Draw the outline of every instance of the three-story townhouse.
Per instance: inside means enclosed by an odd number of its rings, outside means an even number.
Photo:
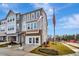
[[[47,41],[47,26],[49,25],[47,24],[47,16],[44,10],[42,8],[37,10],[32,11],[25,14],[22,14],[22,35],[21,35],[22,40],[25,44],[35,44],[35,45],[39,45],[42,44],[42,43]],[[42,16],[42,17],[41,16]],[[41,17],[41,18],[40,17]]]
[[[4,20],[3,18],[0,22],[0,41],[6,41],[6,26],[7,26],[5,18]]]
[[[31,44],[38,45],[42,44],[42,43],[47,41],[47,25],[48,27],[47,20],[47,16],[44,10],[42,9],[44,8],[42,8],[29,12],[23,14],[19,13],[15,13],[11,10],[9,11],[5,19],[6,19],[6,21],[5,25],[1,25],[4,26],[5,26],[5,34],[6,40],[10,42],[11,41],[17,42],[20,43]],[[2,28],[0,25],[0,30]],[[1,34],[0,37],[2,36]]]

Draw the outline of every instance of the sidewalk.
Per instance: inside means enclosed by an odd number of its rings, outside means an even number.
[[[79,49],[76,48],[68,45],[69,43],[62,43],[74,51],[76,52],[72,54],[64,55],[65,56],[79,56]],[[70,43],[70,44],[71,44],[72,43]]]
[[[79,44],[78,43],[74,43],[68,42],[66,43],[74,46],[79,47]]]
[[[30,53],[31,50],[37,47],[36,45],[35,47],[32,45],[26,45],[24,49],[25,50],[22,50],[16,49],[20,46],[14,46],[10,48],[6,47],[2,48],[0,48],[0,56],[40,56],[38,54]]]

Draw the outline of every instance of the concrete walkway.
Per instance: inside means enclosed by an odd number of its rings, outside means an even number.
[[[68,45],[67,43],[61,43],[65,45],[74,51],[76,52],[72,54],[64,55],[65,56],[79,56],[79,49],[76,48]]]
[[[74,46],[79,47],[79,43],[72,43],[68,42],[66,43]]]
[[[16,49],[19,47],[15,46],[11,48],[6,47],[4,48],[0,48],[0,56],[40,56],[37,54],[30,53],[31,50],[37,47],[38,46],[30,45],[26,45],[24,49],[25,50],[20,50]]]

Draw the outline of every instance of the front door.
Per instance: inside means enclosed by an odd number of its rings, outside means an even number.
[[[40,36],[26,36],[26,44],[29,44],[40,45]]]

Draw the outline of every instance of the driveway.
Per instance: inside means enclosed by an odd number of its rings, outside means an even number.
[[[39,55],[28,52],[35,48],[38,46],[30,45],[25,45],[27,46],[23,46],[25,47],[24,50],[21,50],[17,49],[17,47],[16,46],[12,48],[4,47],[6,48],[0,48],[0,56],[39,56]]]

